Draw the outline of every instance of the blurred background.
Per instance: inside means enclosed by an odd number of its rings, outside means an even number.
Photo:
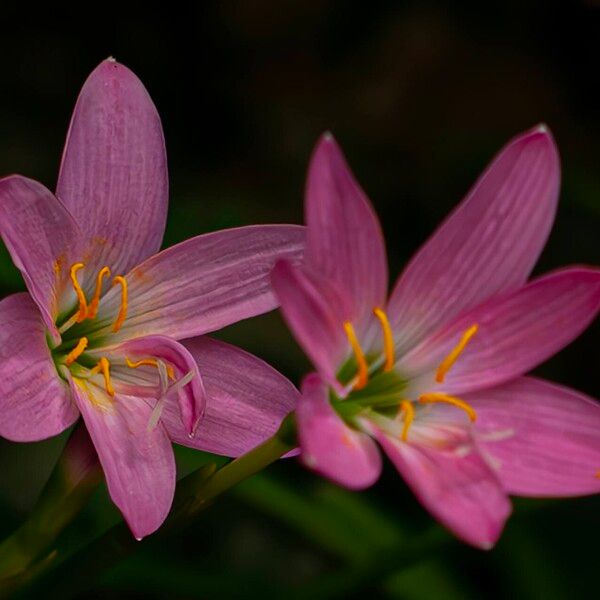
[[[79,88],[95,65],[111,54],[134,70],[146,85],[162,116],[170,161],[171,203],[165,245],[218,228],[265,222],[301,222],[304,178],[308,157],[319,135],[329,128],[340,142],[352,167],[379,212],[386,235],[392,274],[396,274],[445,214],[459,201],[496,151],[512,136],[544,120],[552,128],[562,154],[563,185],[557,222],[536,272],[571,263],[600,264],[600,120],[598,88],[600,5],[593,1],[416,2],[270,1],[224,1],[180,6],[148,3],[135,10],[111,6],[61,5],[38,10],[12,3],[3,6],[0,46],[0,174],[22,173],[54,187],[64,136]],[[600,498],[514,501],[515,511],[498,546],[490,552],[477,552],[453,540],[425,558],[406,551],[435,525],[388,465],[380,483],[366,493],[348,493],[319,479],[287,460],[238,487],[184,532],[141,547],[135,555],[97,580],[84,582],[80,598],[205,598],[264,597],[425,599],[434,598],[588,598],[597,587]],[[61,438],[23,446],[0,440],[0,535],[9,534],[29,512],[65,440]],[[309,366],[275,312],[225,330],[219,335],[267,359],[297,383]],[[598,323],[537,373],[598,397]],[[118,520],[102,488],[66,536],[75,545],[84,533]],[[3,247],[0,251],[0,297],[24,288]],[[177,451],[182,473],[209,460],[200,453]]]

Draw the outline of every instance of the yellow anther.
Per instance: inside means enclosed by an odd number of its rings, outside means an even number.
[[[394,359],[394,342],[391,327],[386,313],[377,306],[373,311],[375,315],[380,322],[382,328],[384,341],[384,351],[386,359],[384,366],[384,372],[388,372],[393,368],[395,360]]]
[[[119,313],[115,322],[113,326],[113,331],[114,333],[118,332],[126,318],[127,313],[128,301],[128,295],[127,280],[122,276],[116,276],[113,281],[113,287],[116,283],[121,285],[121,305]]]
[[[141,366],[150,366],[154,367],[158,369],[158,360],[152,358],[142,359],[138,361],[134,362],[126,357],[125,360],[128,367],[133,368],[137,368]],[[172,380],[175,380],[175,373],[173,367],[170,365],[166,365],[166,369],[168,377]]]
[[[84,263],[77,263],[72,265],[70,271],[70,278],[74,289],[78,299],[79,304],[79,308],[77,320],[78,323],[83,321],[87,315],[87,303],[85,295],[81,287],[77,278],[77,272],[84,267]]]
[[[447,373],[452,367],[471,339],[475,335],[478,330],[478,325],[474,324],[468,329],[465,332],[458,343],[448,355],[444,359],[438,367],[435,378],[437,383],[442,383]]]
[[[403,429],[401,435],[401,441],[407,441],[409,429],[414,419],[415,412],[414,407],[412,402],[408,400],[402,400],[400,404],[400,410],[403,414]]]
[[[81,337],[74,349],[66,356],[65,363],[68,367],[70,365],[78,359],[80,355],[84,352],[87,347],[88,343],[88,339],[85,337]]]
[[[111,396],[114,396],[114,389],[112,385],[110,374],[110,363],[108,359],[102,356],[97,364],[97,365],[90,370],[90,374],[93,375],[97,374],[101,372],[104,378],[106,392]]]
[[[87,312],[87,318],[92,319],[96,317],[99,305],[102,288],[103,278],[106,276],[110,276],[110,269],[106,266],[99,271],[96,281],[96,286],[94,295],[89,305]]]
[[[368,382],[369,375],[368,372],[368,365],[366,359],[356,335],[355,331],[352,325],[349,321],[345,321],[343,326],[356,359],[358,368],[357,379],[356,383],[354,385],[354,389],[359,390],[365,387]]]
[[[433,392],[424,394],[419,397],[419,402],[424,403],[444,403],[452,405],[465,411],[471,421],[475,421],[477,417],[475,410],[466,402],[458,398],[442,393]]]

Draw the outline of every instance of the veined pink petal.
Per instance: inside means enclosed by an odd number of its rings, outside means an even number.
[[[29,294],[19,292],[0,301],[0,435],[10,440],[22,442],[41,440],[59,434],[75,422],[79,413],[72,399],[69,387],[58,375],[46,341],[46,328],[39,311]]]
[[[152,408],[144,399],[133,396],[117,395],[111,397],[101,388],[92,383],[74,379],[71,387],[104,471],[110,496],[122,513],[134,536],[140,539],[154,532],[164,521],[171,507],[175,489],[176,471],[173,451],[166,431],[160,423],[153,429],[147,428]]]
[[[346,298],[335,288],[335,284],[287,261],[280,260],[276,265],[271,274],[273,288],[280,303],[283,316],[300,344],[324,379],[337,390],[341,390],[341,386],[336,377],[337,371],[350,348],[344,329],[343,324],[350,310],[345,303]]]
[[[428,338],[420,345],[399,361],[398,367],[401,372],[413,374],[434,370],[460,339],[465,330],[474,324],[478,324],[478,330],[447,374],[443,383],[439,384],[440,391],[458,394],[499,384],[526,373],[568,344],[588,326],[600,309],[600,269],[573,267],[554,272],[534,280],[520,289],[491,299],[460,317],[439,332]]]
[[[473,446],[465,439],[465,446],[456,446],[456,439],[448,448],[432,445],[406,443],[387,435],[380,430],[376,430],[376,437],[383,449],[419,500],[433,516],[465,542],[484,549],[489,549],[495,544],[511,511],[510,503],[495,475]]]
[[[489,460],[508,493],[521,496],[575,496],[600,492],[600,403],[574,390],[531,377],[524,377],[492,389],[481,390],[464,396],[477,412],[476,433],[478,444]]]
[[[260,359],[228,344],[205,337],[185,341],[186,347],[197,362],[206,390],[207,401],[205,414],[192,438],[182,428],[172,404],[166,404],[162,419],[172,440],[182,445],[217,454],[235,457],[247,452],[275,434],[284,417],[293,410],[300,394],[289,380]]]
[[[132,339],[107,349],[95,350],[99,357],[105,355],[118,361],[113,362],[111,371],[116,389],[132,395],[147,395],[142,390],[149,387],[160,391],[159,371],[157,367],[150,365],[141,365],[137,367],[128,367],[126,361],[127,359],[134,364],[142,360],[150,359],[164,362],[167,369],[172,368],[175,381],[169,380],[170,385],[191,373],[193,376],[190,382],[176,392],[177,401],[174,407],[179,428],[185,431],[186,436],[192,436],[203,415],[206,403],[206,392],[195,359],[183,345],[168,337],[155,335]]]
[[[308,269],[335,283],[351,304],[351,318],[360,336],[373,320],[373,309],[384,305],[387,295],[388,278],[387,263],[384,240],[378,219],[367,197],[354,178],[340,149],[331,135],[327,132],[318,143],[311,160],[307,179],[305,209],[307,229],[307,240],[305,262]]]
[[[380,455],[374,441],[366,434],[355,430],[346,425],[329,404],[327,387],[318,375],[313,373],[307,376],[302,385],[302,395],[296,410],[296,415],[302,460],[304,464],[334,482],[350,489],[364,489],[375,483],[379,476],[382,468]]]
[[[99,269],[105,265],[110,267],[114,275],[122,275],[159,249],[164,231],[168,199],[168,183],[166,157],[161,122],[153,102],[139,79],[127,68],[111,59],[102,62],[90,75],[83,86],[76,104],[66,142],[57,187],[57,195],[71,211],[85,232],[89,259],[83,261],[90,267],[83,274],[87,281],[93,282]]]
[[[274,309],[277,305],[270,283],[270,271],[278,258],[297,260],[301,257],[304,244],[304,227],[289,225],[263,225],[224,230],[196,237],[169,248],[150,258],[127,274],[129,300],[126,320],[118,333],[112,334],[112,324],[120,310],[121,300],[120,289],[114,288],[103,298],[97,320],[101,330],[90,335],[90,340],[111,333],[111,342],[149,335],[165,335],[178,339],[189,338],[222,328],[243,319]]]
[[[46,325],[56,340],[60,339],[55,326],[55,319],[59,310],[59,296],[69,273],[69,268],[81,238],[81,233],[73,217],[57,198],[41,184],[33,180],[16,175],[0,179],[0,233],[13,261],[22,274],[26,284],[41,313]]]
[[[522,285],[527,279],[546,241],[554,218],[559,190],[560,172],[558,152],[550,133],[544,125],[538,127],[512,140],[491,163],[464,200],[418,252],[400,277],[391,296],[388,309],[400,351],[404,351],[418,343],[426,336],[452,318],[496,294]]]

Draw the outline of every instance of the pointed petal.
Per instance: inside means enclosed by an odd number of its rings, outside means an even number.
[[[466,329],[476,323],[480,327],[439,387],[448,393],[458,394],[499,384],[527,372],[560,350],[580,334],[592,321],[600,309],[600,269],[574,267],[554,272],[535,280],[518,290],[490,300],[460,317],[440,332],[430,337],[398,363],[398,369],[403,373],[414,374],[436,369],[443,359],[457,343]]]
[[[395,286],[388,307],[393,326],[398,335],[399,350],[404,350],[416,344],[429,333],[460,313],[471,308],[495,294],[518,287],[526,281],[546,241],[555,215],[560,179],[560,170],[558,152],[550,132],[542,125],[510,141],[488,167],[464,200],[418,252],[405,270]]]
[[[386,254],[384,240],[378,219],[368,199],[351,172],[338,145],[330,134],[326,133],[320,140],[311,159],[307,180],[305,209],[307,229],[306,266],[327,280],[334,282],[351,303],[352,312],[350,318],[360,331],[373,320],[372,309],[384,306],[387,293],[388,279]]]
[[[159,249],[164,231],[168,199],[168,184],[166,158],[161,122],[155,107],[142,83],[129,69],[109,58],[102,62],[89,76],[81,91],[75,107],[65,146],[57,187],[57,195],[66,205],[84,229],[88,245],[90,271],[94,278],[98,269],[105,265],[111,268],[114,275],[123,274]]]
[[[126,359],[134,363],[146,359],[162,360],[167,366],[172,368],[175,381],[179,380],[191,373],[193,374],[191,381],[172,395],[177,397],[173,403],[174,416],[180,429],[185,431],[186,436],[192,436],[203,415],[206,403],[206,394],[202,378],[194,358],[183,345],[165,336],[148,336],[141,338],[137,338],[109,348],[96,350],[98,357],[105,355],[111,358],[111,371],[116,389],[120,389],[126,394],[147,396],[148,389],[153,390],[149,396],[157,399],[160,392],[159,370],[153,366],[141,366],[134,368],[127,366]]]
[[[178,339],[188,338],[216,330],[246,318],[275,309],[276,302],[270,286],[270,271],[278,258],[300,259],[304,244],[304,227],[289,225],[266,225],[230,229],[195,237],[151,257],[128,274],[129,304],[126,319],[118,334],[112,334],[112,325],[120,309],[120,290],[116,288],[108,292],[102,302],[98,315],[99,331],[89,336],[91,340],[110,334],[111,342],[149,335],[165,335]]]
[[[260,359],[231,345],[205,337],[185,341],[186,347],[197,362],[206,390],[207,401],[205,414],[192,438],[183,430],[171,403],[166,405],[162,418],[172,440],[177,443],[211,453],[235,457],[249,451],[276,433],[284,417],[295,408],[299,393],[289,380]]]
[[[522,496],[575,496],[600,492],[600,403],[574,390],[530,377],[524,377],[492,389],[481,390],[464,396],[477,412],[476,432],[479,446],[489,457],[507,493]]]
[[[280,303],[283,316],[299,343],[324,379],[336,389],[341,387],[335,376],[349,350],[349,345],[343,327],[343,323],[349,313],[349,308],[345,306],[345,297],[336,289],[333,282],[319,278],[313,273],[282,260],[277,263],[271,274],[273,288]]]
[[[46,341],[46,328],[38,309],[29,294],[19,292],[0,301],[0,435],[10,440],[22,442],[37,441],[59,434],[75,422],[79,413],[72,399],[69,387],[58,375]]]
[[[306,377],[302,386],[302,396],[297,407],[296,415],[302,462],[307,466],[336,483],[350,489],[364,489],[375,483],[381,472],[381,457],[375,444],[368,435],[348,427],[329,404],[327,388],[317,374],[311,374]]]
[[[495,475],[473,446],[467,447],[467,454],[464,446],[454,447],[454,443],[448,448],[437,448],[432,445],[406,443],[387,435],[380,430],[376,430],[377,439],[383,449],[422,504],[431,514],[458,537],[468,543],[483,549],[489,549],[495,544],[511,511],[510,503]]]
[[[176,471],[173,451],[166,431],[160,424],[151,430],[147,427],[152,408],[144,399],[131,396],[117,395],[112,398],[101,388],[81,380],[73,380],[72,389],[104,471],[110,496],[122,513],[134,536],[140,539],[154,532],[164,521],[171,507],[175,489]]]
[[[81,236],[78,226],[69,212],[56,197],[41,184],[33,180],[16,175],[0,179],[0,233],[14,263],[21,272],[30,293],[37,304],[47,326],[58,341],[59,337],[54,322],[59,310],[59,296]]]

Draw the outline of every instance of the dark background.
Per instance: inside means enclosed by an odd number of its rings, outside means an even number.
[[[396,273],[441,219],[458,202],[494,153],[512,136],[544,120],[552,128],[562,154],[563,184],[558,219],[537,272],[572,263],[599,264],[600,182],[600,98],[597,91],[600,6],[591,0],[566,2],[352,2],[316,1],[197,2],[195,7],[144,4],[135,10],[113,5],[3,6],[0,40],[0,174],[20,172],[53,187],[69,117],[81,84],[97,63],[111,54],[134,70],[147,86],[162,115],[170,161],[171,205],[165,245],[218,228],[262,222],[301,222],[303,185],[308,156],[319,134],[328,128],[335,134],[380,216],[386,233],[392,273]],[[389,467],[377,487],[358,495],[339,490],[287,460],[239,487],[183,533],[146,548],[95,583],[82,597],[217,598],[262,596],[424,598],[585,598],[598,591],[599,498],[515,501],[515,513],[495,550],[484,554],[454,541],[437,554],[408,561],[401,550],[433,524]],[[63,440],[25,445],[0,442],[0,533],[8,533],[25,517],[50,470]],[[275,313],[230,328],[221,335],[269,360],[297,383],[308,365]],[[598,323],[538,372],[598,397]],[[117,519],[102,489],[68,534],[75,544],[82,533]],[[0,296],[24,288],[3,247],[0,254]],[[207,460],[200,453],[180,452],[182,471]]]

